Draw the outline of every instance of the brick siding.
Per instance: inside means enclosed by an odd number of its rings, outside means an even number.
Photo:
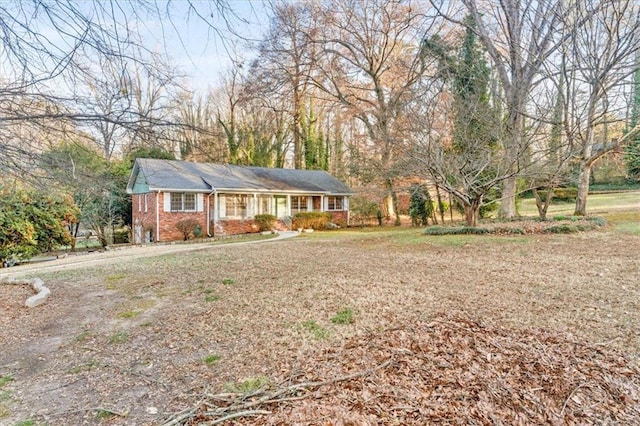
[[[183,240],[183,234],[176,228],[176,224],[183,219],[195,219],[202,228],[203,236],[206,236],[207,205],[205,201],[203,212],[164,212],[164,199],[165,193],[147,193],[147,211],[144,207],[144,194],[133,194],[132,199],[132,219],[134,238],[136,226],[142,226],[142,236],[143,242],[145,232],[150,231],[152,241],[158,241],[162,242]],[[243,220],[218,220],[214,228],[213,219],[210,223],[210,232],[214,235],[232,235],[258,232],[259,228],[251,218]],[[348,221],[348,211],[332,211],[333,223],[345,227]],[[156,234],[156,205],[159,209],[160,240]],[[274,228],[281,231],[289,230],[283,221],[276,221]],[[213,197],[210,201],[213,205]],[[314,199],[314,208],[316,203]]]

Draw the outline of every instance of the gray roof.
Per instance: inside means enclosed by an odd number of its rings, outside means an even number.
[[[299,192],[333,194],[351,194],[352,190],[343,183],[325,171],[270,168],[208,163],[198,163],[183,161],[152,159],[137,159],[132,172],[127,188],[127,193],[137,193],[162,190],[168,191],[172,190],[200,192],[223,191],[234,191]]]

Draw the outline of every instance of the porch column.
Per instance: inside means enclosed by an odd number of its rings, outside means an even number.
[[[259,211],[258,199],[258,195],[259,194],[255,193],[253,195],[253,218],[254,216],[255,218],[256,214],[261,214],[263,213]]]
[[[287,195],[286,202],[287,200],[286,213],[287,213],[286,216],[291,216],[291,195]]]
[[[322,212],[326,211],[326,207],[325,202],[326,202],[326,198],[323,194],[321,197],[320,210]]]

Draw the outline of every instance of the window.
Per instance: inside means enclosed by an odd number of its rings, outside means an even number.
[[[188,211],[195,211],[196,209],[196,194],[192,193],[185,193],[183,197],[183,210]]]
[[[329,196],[328,199],[328,210],[332,211],[335,210],[344,210],[344,197]]]
[[[185,211],[197,211],[196,198],[196,194],[192,193],[170,193],[170,206],[172,212]]]
[[[292,214],[300,212],[304,212],[308,210],[308,200],[307,202],[308,197],[304,196],[292,196],[291,199],[291,212]]]
[[[224,197],[225,199],[224,208],[221,216],[229,218],[246,218],[247,214],[247,195],[225,195]]]

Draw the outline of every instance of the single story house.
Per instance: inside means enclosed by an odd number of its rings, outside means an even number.
[[[349,223],[349,197],[353,194],[350,188],[325,171],[268,168],[141,158],[136,160],[127,186],[127,193],[132,194],[132,216],[133,238],[135,243],[182,240],[183,236],[175,224],[184,219],[196,219],[200,225],[203,236],[242,234],[257,231],[253,218],[259,214],[269,214],[277,216],[279,230],[291,227],[291,217],[297,212],[318,211],[331,213],[334,223],[344,226]]]

